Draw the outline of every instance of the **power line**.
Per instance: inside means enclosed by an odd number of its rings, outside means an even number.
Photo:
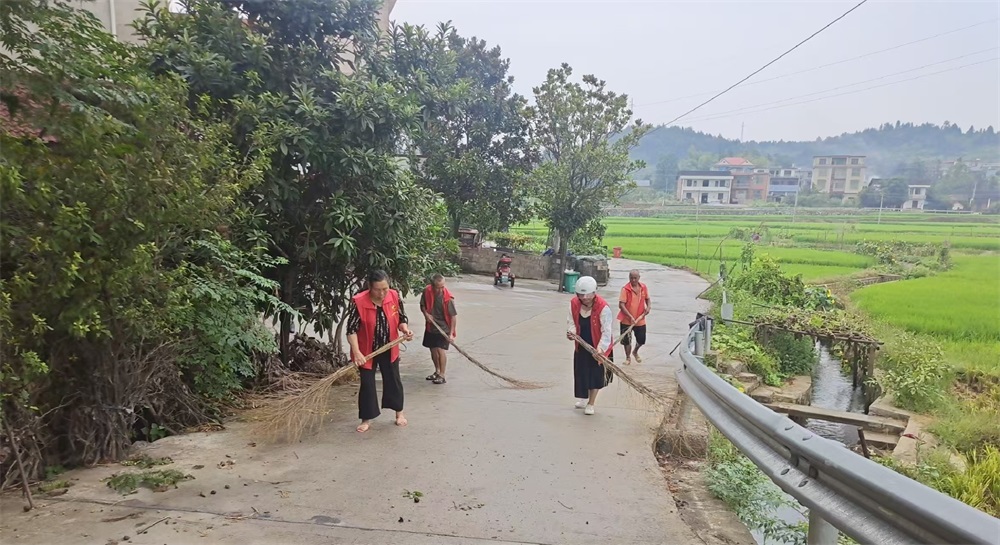
[[[742,87],[746,87],[789,77],[865,58],[927,41],[948,35],[978,27],[983,25],[996,22],[1000,19],[996,18],[989,20],[962,27],[893,46],[883,49],[866,53],[861,55],[802,70],[747,83]],[[713,92],[705,92],[696,94],[635,105],[639,107],[668,103],[688,99],[711,95]]]
[[[793,100],[822,94],[886,79],[892,77],[917,71],[981,54],[987,52],[996,51],[999,47],[993,47],[970,53],[956,57],[897,72],[836,87],[770,102],[736,108],[731,110],[716,112],[699,117],[689,119],[689,121],[700,120],[706,117],[712,117],[767,106],[784,103]]]
[[[711,115],[692,119],[692,121],[705,121],[733,117],[739,113],[743,113],[747,115],[759,113],[771,110],[794,106],[862,92],[870,90],[899,84],[920,79],[990,62],[1000,61],[1000,57],[992,58],[942,70],[896,81],[855,90],[798,102],[768,107],[757,110],[723,115]]]
[[[666,125],[669,125],[701,108],[759,73],[816,36],[866,3],[869,0],[862,0],[860,2],[794,46],[763,66],[721,92],[704,102],[681,115],[666,123]]]

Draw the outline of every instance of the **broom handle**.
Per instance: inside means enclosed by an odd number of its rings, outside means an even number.
[[[634,322],[627,328],[625,332],[624,332],[614,341],[613,345],[621,344],[621,341],[628,335],[629,335],[635,326]]]
[[[398,345],[405,341],[405,336],[399,336],[398,338],[389,342],[365,357],[366,362]]]
[[[571,337],[578,343],[582,346],[603,364],[604,363],[612,363],[608,359],[595,348],[585,341],[580,337],[574,333],[570,333]]]
[[[445,332],[436,321],[432,319],[429,321],[440,334],[448,339],[451,346],[453,346],[458,352],[471,361],[475,360],[456,344],[451,340],[451,336],[446,333]]]

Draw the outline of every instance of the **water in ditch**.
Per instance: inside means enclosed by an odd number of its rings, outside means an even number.
[[[814,368],[812,376],[812,390],[811,405],[833,410],[864,413],[864,396],[860,388],[854,389],[851,382],[851,377],[842,370],[841,361],[830,354],[824,346],[817,344],[816,349],[820,357]],[[806,428],[820,436],[852,447],[858,442],[857,426],[828,422],[809,418],[806,423]],[[797,523],[804,520],[802,513],[792,508],[784,507],[775,512],[776,517],[788,523]],[[765,541],[761,532],[757,530],[750,531],[759,545],[775,545],[783,542],[773,540]],[[792,496],[786,496],[791,502],[796,503]]]
[[[865,400],[861,388],[853,389],[850,376],[842,370],[841,361],[831,355],[827,349],[818,343],[819,360],[814,368],[812,380],[812,399],[810,404],[816,407],[840,411],[864,413]],[[822,437],[840,442],[848,446],[854,446],[859,440],[856,426],[809,419],[806,424],[807,428]]]

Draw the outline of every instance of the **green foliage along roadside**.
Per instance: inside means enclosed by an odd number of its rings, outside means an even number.
[[[209,420],[208,408],[201,395],[222,399],[239,387],[252,366],[253,352],[274,349],[257,320],[258,312],[278,303],[271,295],[276,286],[262,276],[282,262],[261,258],[250,246],[238,247],[221,235],[246,212],[238,197],[263,180],[265,162],[236,153],[229,140],[230,125],[199,117],[187,109],[188,88],[177,76],[149,74],[141,49],[117,42],[93,18],[60,5],[25,2],[5,6],[4,41],[16,57],[1,52],[5,78],[4,105],[14,122],[0,127],[0,239],[4,240],[0,308],[4,333],[0,342],[0,398],[3,418],[24,432],[20,439],[29,456],[29,473],[39,475],[43,458],[66,466],[120,458],[136,435],[133,426],[141,417],[172,433]]]

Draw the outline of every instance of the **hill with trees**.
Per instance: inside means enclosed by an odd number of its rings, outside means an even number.
[[[868,156],[869,176],[889,176],[900,170],[901,165],[919,161],[932,164],[939,160],[952,160],[959,158],[992,161],[1000,160],[1000,136],[992,126],[981,129],[970,127],[963,131],[959,126],[946,121],[943,125],[928,123],[919,125],[897,121],[861,131],[808,141],[756,141],[742,142],[696,131],[690,128],[658,126],[649,132],[632,151],[633,158],[645,161],[648,166],[634,176],[639,179],[646,178],[653,180],[653,187],[665,188],[678,169],[705,168],[722,156],[743,156],[762,166],[810,166],[814,155],[856,154]]]

